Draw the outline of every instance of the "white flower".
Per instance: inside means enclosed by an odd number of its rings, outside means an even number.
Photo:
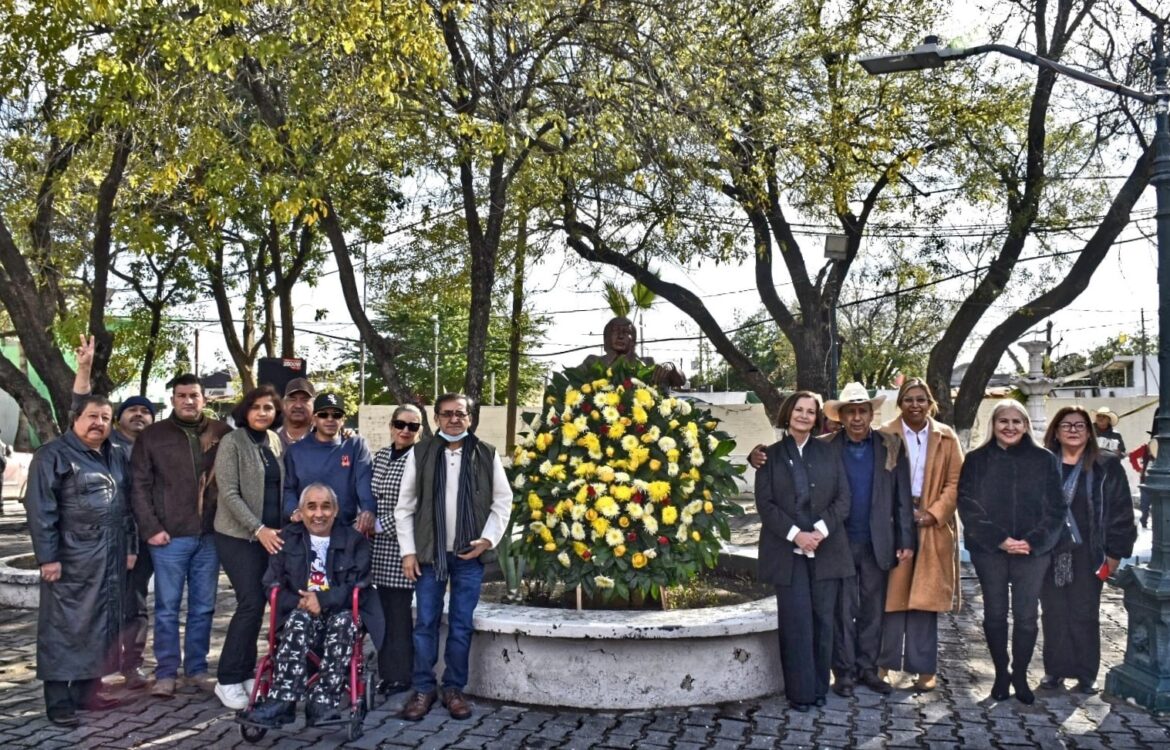
[[[650,534],[657,534],[659,526],[657,520],[651,515],[647,514],[641,519],[646,530]]]
[[[561,522],[558,527],[558,534],[561,539],[567,538],[570,534],[570,530],[568,524],[564,522]]]
[[[552,469],[553,465],[551,461],[545,460],[539,467],[539,473],[543,475],[547,475]]]
[[[690,415],[693,409],[692,405],[688,401],[684,399],[678,399],[678,408],[680,413],[684,416]]]
[[[611,547],[615,547],[623,542],[623,533],[618,529],[610,527],[605,534],[605,542]]]
[[[586,533],[583,525],[579,522],[576,521],[572,524],[570,533],[573,539],[580,541],[584,540]],[[582,511],[582,516],[584,515],[584,511]]]
[[[612,589],[614,586],[614,579],[602,575],[598,575],[593,578],[596,587],[600,589]]]
[[[688,527],[684,524],[680,524],[677,531],[676,536],[676,540],[680,542],[685,542],[689,537],[689,531]]]
[[[613,424],[620,418],[620,414],[615,407],[607,406],[601,410],[602,416],[607,424]]]
[[[539,521],[534,521],[529,525],[529,529],[533,532],[537,534],[541,534],[547,527],[543,522]]]
[[[558,519],[555,513],[548,513],[545,518],[545,522],[549,529],[557,528],[556,527],[558,523]]]
[[[640,479],[635,479],[631,482],[631,486],[640,491],[644,493],[648,492],[649,483],[647,481]]]
[[[570,515],[573,520],[578,522],[585,516],[587,509],[584,504],[576,504],[576,502],[570,510]],[[582,537],[577,537],[574,534],[574,538],[584,538]]]
[[[523,488],[526,482],[526,475],[522,473],[518,473],[513,481],[513,486],[515,489],[519,489]]]
[[[643,516],[643,509],[641,505],[633,502],[630,502],[625,505],[625,512],[631,519],[638,520]]]
[[[702,510],[703,504],[702,500],[697,499],[687,504],[684,508],[684,513],[697,514]]]
[[[679,465],[675,462],[668,462],[667,472],[669,476],[674,477],[678,475],[679,471]]]
[[[620,472],[615,472],[614,481],[618,483],[627,484],[630,482],[630,475],[626,472]]]
[[[658,447],[664,452],[677,448],[677,442],[672,438],[668,436],[664,436],[658,440]]]
[[[690,461],[693,466],[702,466],[705,460],[701,451],[697,449],[692,450],[690,454]]]
[[[659,413],[664,417],[669,417],[673,411],[674,399],[668,398],[661,401],[658,406]]]
[[[715,451],[718,447],[720,443],[719,439],[713,434],[709,434],[707,437],[708,447],[709,451]]]
[[[561,551],[557,556],[557,560],[565,567],[567,568],[571,566],[570,557],[566,551]]]
[[[684,526],[690,526],[693,522],[693,514],[688,512],[684,510],[681,515],[682,522]]]
[[[646,549],[644,552],[645,557],[649,559],[654,559],[657,555],[657,551],[654,549]]]

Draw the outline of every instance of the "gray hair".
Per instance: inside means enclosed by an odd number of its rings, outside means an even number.
[[[1022,403],[1012,398],[1006,398],[999,401],[993,408],[988,421],[988,436],[983,445],[987,445],[995,441],[994,426],[995,422],[1002,411],[1015,411],[1022,417],[1025,427],[1025,437],[1032,437],[1032,425],[1030,417],[1026,408]]]
[[[322,482],[314,482],[303,489],[300,495],[298,503],[298,508],[303,508],[307,497],[312,490],[323,490],[326,494],[334,508],[339,508],[337,496],[332,487]]]
[[[413,404],[404,404],[397,407],[392,414],[391,419],[397,419],[403,412],[409,412],[414,414],[419,417],[420,421],[422,420],[423,416],[422,412],[419,407]]]

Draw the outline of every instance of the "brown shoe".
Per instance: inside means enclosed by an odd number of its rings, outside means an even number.
[[[919,674],[914,684],[914,690],[920,692],[929,692],[935,690],[937,686],[936,676],[932,674],[923,673]]]
[[[420,721],[429,711],[435,700],[435,694],[429,691],[425,693],[415,691],[407,701],[400,715],[402,719],[409,721]]]
[[[461,720],[469,718],[472,713],[471,705],[466,699],[460,690],[455,688],[445,688],[442,692],[442,703],[448,709],[450,716],[454,719]]]

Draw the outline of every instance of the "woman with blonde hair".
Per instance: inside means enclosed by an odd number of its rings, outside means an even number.
[[[938,646],[937,627],[938,613],[952,610],[958,603],[958,569],[956,509],[959,479],[963,458],[957,437],[949,427],[935,420],[937,404],[929,386],[920,378],[909,378],[901,385],[896,402],[901,415],[882,425],[881,432],[898,436],[905,444],[911,471],[911,490],[914,520],[917,531],[917,551],[913,557],[902,561],[890,572],[883,625],[882,646],[878,662],[881,672],[898,671],[916,674],[915,689],[928,692],[936,687]]]
[[[984,609],[984,630],[995,671],[992,700],[1006,700],[1014,687],[1016,699],[1025,704],[1034,703],[1034,695],[1028,684],[1027,671],[1038,635],[1038,607],[1043,578],[1048,571],[1052,550],[1063,528],[1065,512],[1060,469],[1056,456],[1033,441],[1029,416],[1020,402],[1005,398],[991,412],[988,441],[968,454],[960,476],[958,506],[964,529],[964,541],[981,584]],[[1012,617],[1010,672],[1008,623],[1009,597]]]

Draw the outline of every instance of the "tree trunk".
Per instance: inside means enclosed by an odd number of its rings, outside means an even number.
[[[0,356],[0,389],[8,393],[16,402],[20,409],[21,415],[27,418],[29,425],[42,443],[59,435],[60,431],[50,402],[43,398],[31,382],[26,373],[4,356]],[[14,444],[20,449],[18,440],[14,440]],[[68,420],[63,419],[61,430]],[[22,437],[19,430],[16,438]]]
[[[527,241],[527,211],[519,214],[516,243],[510,326],[509,357],[509,373],[507,391],[506,450],[510,456],[514,448],[517,420],[522,311],[523,311],[523,290]]]

